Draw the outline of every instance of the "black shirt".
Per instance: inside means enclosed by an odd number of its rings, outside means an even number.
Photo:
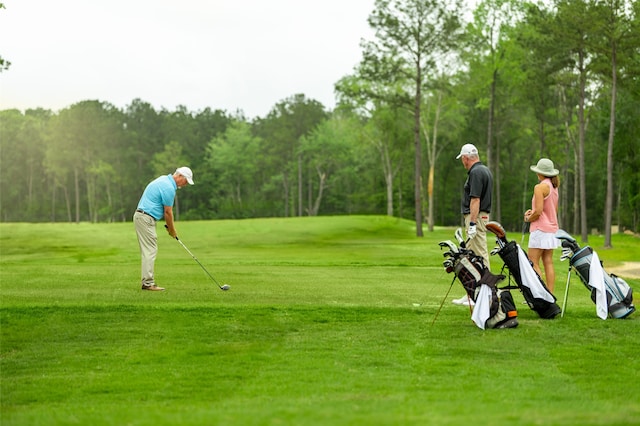
[[[480,198],[480,210],[489,213],[491,210],[491,206],[493,179],[491,172],[488,167],[480,162],[476,162],[469,170],[467,179],[464,185],[464,193],[461,206],[461,211],[463,215],[470,214],[470,204],[471,198]]]

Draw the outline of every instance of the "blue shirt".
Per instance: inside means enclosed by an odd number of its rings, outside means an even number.
[[[177,185],[171,174],[165,176],[161,176],[149,183],[145,189],[138,204],[137,209],[142,210],[152,216],[157,220],[164,218],[164,207],[168,206],[172,207],[177,189]]]

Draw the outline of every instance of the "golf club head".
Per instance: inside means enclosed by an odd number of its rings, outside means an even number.
[[[453,272],[455,263],[454,260],[450,259],[445,259],[447,260],[443,261],[443,267],[444,267],[446,272],[449,273]]]
[[[462,227],[461,229],[460,227],[456,229],[455,234],[454,234],[456,239],[461,247],[465,247],[466,245],[465,240],[464,242],[462,231]]]
[[[220,286],[221,290],[226,291],[230,289],[230,286],[227,284],[222,285],[221,288]]]
[[[490,231],[495,234],[499,242],[503,242],[504,244],[508,243],[507,239],[506,238],[506,232],[503,227],[499,222],[493,221],[491,221],[486,224],[486,229]]]
[[[562,241],[562,247],[570,248],[574,253],[579,251],[580,247],[575,239],[569,234],[561,229],[556,232],[555,237]]]
[[[444,267],[450,267],[454,266],[454,260],[450,259],[447,259],[442,263]]]
[[[446,240],[439,243],[439,247],[440,246],[442,250],[442,248],[447,247],[449,248],[451,253],[455,254],[459,252],[459,250],[457,246],[451,241],[450,240]]]
[[[566,242],[561,243],[563,244],[562,254],[560,258],[561,261],[564,261],[572,258],[574,254],[573,250],[568,247],[564,247],[564,245]]]

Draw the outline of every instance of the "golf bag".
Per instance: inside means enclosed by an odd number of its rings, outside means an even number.
[[[613,274],[607,274],[602,265],[597,253],[589,246],[580,247],[574,238],[564,231],[560,230],[556,233],[556,237],[562,240],[563,253],[561,260],[569,259],[570,264],[569,275],[572,267],[586,288],[591,292],[591,299],[595,303],[598,316],[602,319],[606,319],[608,313],[612,318],[620,319],[625,318],[635,311],[635,307],[633,303],[633,291],[626,281]]]
[[[486,224],[487,229],[495,234],[498,247],[492,251],[492,254],[498,254],[504,263],[503,268],[508,268],[510,274],[514,279],[528,306],[538,314],[543,319],[552,319],[562,312],[560,308],[557,304],[555,296],[551,293],[542,279],[535,270],[525,251],[513,240],[509,242],[506,237],[506,233],[500,223],[492,221]]]
[[[456,236],[460,235],[460,248],[449,240],[440,242],[440,248],[450,248],[444,255],[447,259],[442,263],[447,273],[455,272],[454,282],[458,278],[467,294],[475,303],[473,308],[472,319],[479,328],[514,328],[518,326],[517,315],[517,310],[511,294],[508,289],[497,288],[497,284],[504,279],[504,275],[493,275],[484,264],[482,257],[476,255],[472,250],[465,248],[465,244],[461,239],[461,230],[456,232]]]

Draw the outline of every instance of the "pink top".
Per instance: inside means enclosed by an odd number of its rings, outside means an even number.
[[[548,185],[550,190],[549,194],[544,199],[542,212],[538,219],[530,223],[530,232],[537,230],[548,233],[555,233],[559,229],[557,217],[558,197],[558,189],[553,187],[551,180],[552,179],[546,178],[539,183]],[[532,198],[532,209],[534,209],[533,200]]]

